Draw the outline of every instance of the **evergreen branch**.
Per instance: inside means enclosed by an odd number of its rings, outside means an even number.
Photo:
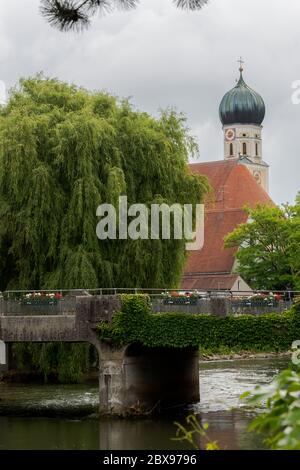
[[[89,25],[90,20],[89,15],[85,13],[82,9],[87,2],[85,2],[78,6],[74,0],[41,0],[41,5],[40,9],[41,13],[47,20],[51,25],[57,28],[62,31],[70,30],[74,29],[79,30],[83,29]]]
[[[114,0],[117,8],[126,10],[134,8],[137,6],[140,0]]]
[[[91,17],[98,12],[106,13],[110,12],[115,8],[126,10],[135,8],[138,4],[140,0],[54,0],[41,0],[41,4],[40,9],[41,13],[51,25],[62,31],[68,31],[73,29],[78,30],[83,30],[89,26]],[[178,8],[195,11],[201,9],[204,5],[208,3],[208,0],[173,0],[173,2]]]
[[[209,0],[173,0],[173,2],[178,8],[190,10],[194,11],[197,10],[201,9],[204,5],[208,3]]]

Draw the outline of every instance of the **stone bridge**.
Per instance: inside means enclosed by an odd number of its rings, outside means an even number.
[[[14,309],[12,302],[2,300],[0,319],[0,340],[5,344],[20,342],[88,342],[95,346],[99,355],[99,393],[100,413],[122,415],[129,413],[147,413],[154,409],[165,409],[180,406],[199,401],[199,365],[198,350],[193,348],[179,349],[157,348],[147,348],[137,344],[132,344],[118,349],[108,342],[100,341],[97,335],[96,328],[100,321],[111,322],[115,312],[121,309],[120,297],[116,295],[107,296],[80,296],[73,299],[73,306],[62,313],[58,312],[52,315],[43,315],[38,306],[33,306],[36,310],[32,316],[26,312],[27,304],[20,309],[17,302]]]

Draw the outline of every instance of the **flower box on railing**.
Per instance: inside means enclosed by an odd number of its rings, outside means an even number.
[[[198,297],[198,295],[187,293],[183,294],[178,292],[175,292],[171,293],[166,292],[162,294],[161,295],[161,296],[163,300],[163,304],[166,305],[197,305]]]
[[[12,295],[8,296],[3,300],[2,310],[6,316],[32,316],[51,315],[49,316],[58,315],[74,315],[76,310],[76,297],[68,295],[68,293],[63,296],[59,293],[54,294],[36,293],[25,294],[21,295],[18,293],[13,298]]]
[[[280,303],[282,300],[282,296],[279,294],[268,293],[270,294],[257,293],[250,296],[246,298],[241,298],[237,297],[232,299],[232,303],[235,307],[239,307],[243,308],[247,307],[258,308],[266,308],[268,307],[275,308],[279,307]]]
[[[20,300],[21,305],[42,306],[49,306],[58,305],[58,304],[62,299],[62,295],[59,293],[29,293]]]
[[[178,298],[174,298],[164,299],[163,303],[166,305],[197,305],[197,299],[191,298],[184,298],[176,297]]]

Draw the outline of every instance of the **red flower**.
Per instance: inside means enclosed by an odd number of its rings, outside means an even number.
[[[179,292],[175,291],[174,291],[172,292],[171,293],[171,297],[179,297],[180,296]]]

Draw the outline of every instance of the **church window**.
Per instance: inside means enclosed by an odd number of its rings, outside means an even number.
[[[245,143],[243,143],[243,155],[247,155],[247,144]]]
[[[258,143],[255,144],[256,150],[256,156],[260,155],[258,153]]]
[[[230,156],[233,156],[233,145],[234,144],[230,143]]]

